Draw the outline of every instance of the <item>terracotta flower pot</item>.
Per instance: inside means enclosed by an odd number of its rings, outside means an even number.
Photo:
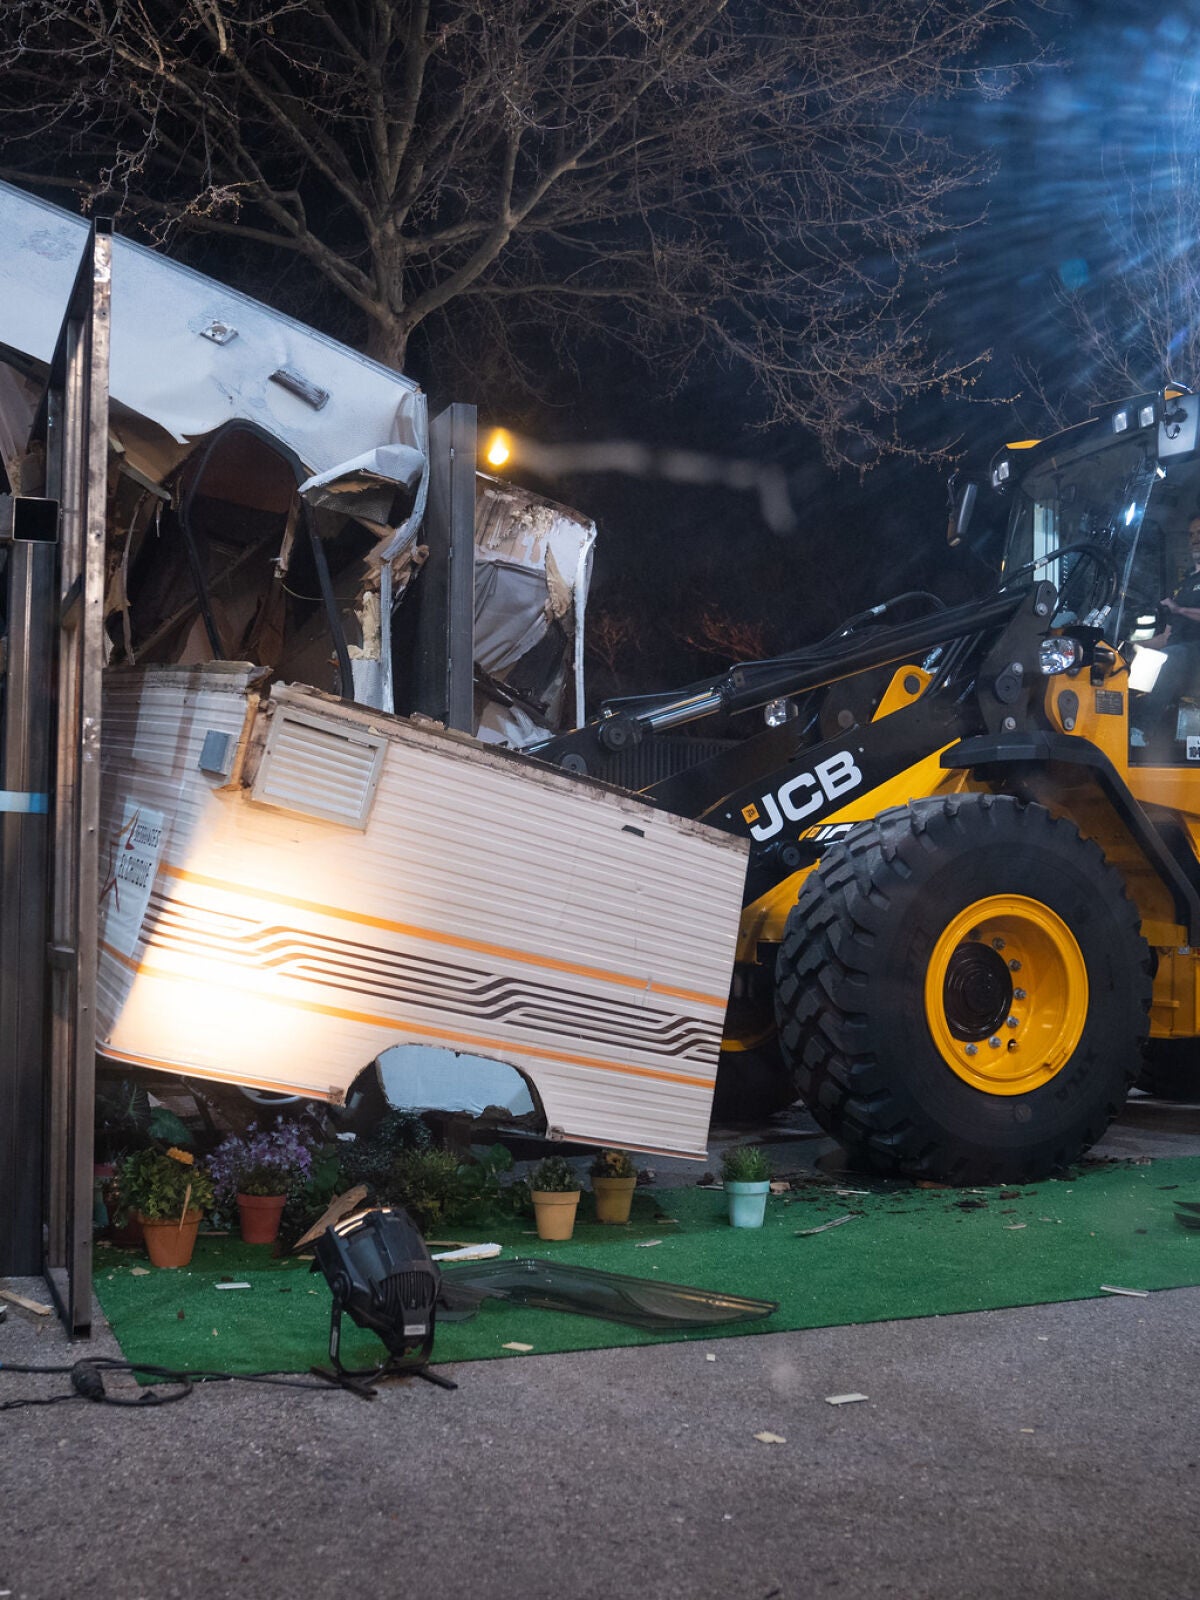
[[[286,1195],[261,1196],[237,1194],[242,1240],[248,1244],[269,1244],[274,1242],[278,1235],[282,1215],[286,1202]]]
[[[199,1209],[187,1212],[182,1221],[178,1218],[162,1221],[149,1219],[140,1213],[138,1219],[142,1228],[146,1250],[153,1265],[162,1268],[180,1268],[188,1265],[191,1260],[202,1213]]]
[[[635,1175],[624,1177],[593,1177],[592,1187],[595,1198],[596,1221],[607,1224],[626,1224],[629,1220],[633,1195],[637,1180]]]
[[[544,1240],[566,1240],[571,1238],[575,1222],[576,1212],[580,1198],[580,1191],[534,1191],[530,1193],[534,1205],[538,1236]]]

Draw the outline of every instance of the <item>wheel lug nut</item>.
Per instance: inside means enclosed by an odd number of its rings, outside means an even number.
[[[1016,1029],[1019,1025],[1017,1017],[1010,1015],[1007,1020],[1007,1026],[1011,1029]]]
[[[1008,963],[1009,970],[1013,972],[1017,972],[1021,970],[1022,963],[1016,959],[1010,959]]]
[[[1027,998],[1027,994],[1025,990],[1021,988],[1015,988],[1013,992],[1014,999],[1023,1001]]]
[[[1005,948],[1006,942],[1002,937],[994,937],[991,942],[994,949],[1000,951]]]
[[[969,1056],[973,1056],[977,1054],[977,1045],[970,1043],[965,1046],[965,1053]]]
[[[999,1048],[1001,1044],[1001,1041],[999,1037],[994,1036],[989,1039],[990,1048]]]

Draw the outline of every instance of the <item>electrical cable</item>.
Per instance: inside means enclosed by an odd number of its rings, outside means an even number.
[[[0,1401],[0,1412],[81,1399],[116,1406],[141,1409],[168,1404],[187,1398],[199,1382],[245,1382],[304,1389],[314,1393],[335,1393],[327,1383],[290,1378],[268,1373],[234,1374],[205,1370],[186,1372],[154,1365],[94,1356],[69,1365],[31,1365],[0,1361],[0,1371],[36,1375],[65,1375],[71,1377],[71,1392],[39,1397],[28,1396],[9,1401]],[[105,1373],[139,1374],[167,1386],[174,1386],[173,1392],[165,1392],[149,1385],[135,1398],[109,1394],[104,1383]]]

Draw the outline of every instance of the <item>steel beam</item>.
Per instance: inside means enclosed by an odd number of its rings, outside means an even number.
[[[474,585],[477,422],[476,407],[455,403],[433,418],[430,425],[430,489],[423,535],[429,554],[418,580],[419,612],[413,709],[461,731],[474,732]]]

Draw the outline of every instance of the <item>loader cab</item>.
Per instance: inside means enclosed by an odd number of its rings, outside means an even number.
[[[1196,567],[1187,529],[1200,512],[1200,455],[1196,452],[1200,397],[1173,390],[1131,399],[1049,439],[1006,446],[991,462],[991,487],[1011,499],[1002,583],[1048,580],[1059,590],[1054,626],[1098,628],[1106,641],[1118,645],[1134,669],[1130,681],[1131,760],[1141,765],[1200,765],[1200,625],[1194,628],[1195,643],[1182,663],[1176,647],[1159,695],[1151,691],[1167,660],[1141,648],[1160,638],[1173,617],[1162,605]],[[1172,644],[1178,647],[1192,630],[1175,620]]]

